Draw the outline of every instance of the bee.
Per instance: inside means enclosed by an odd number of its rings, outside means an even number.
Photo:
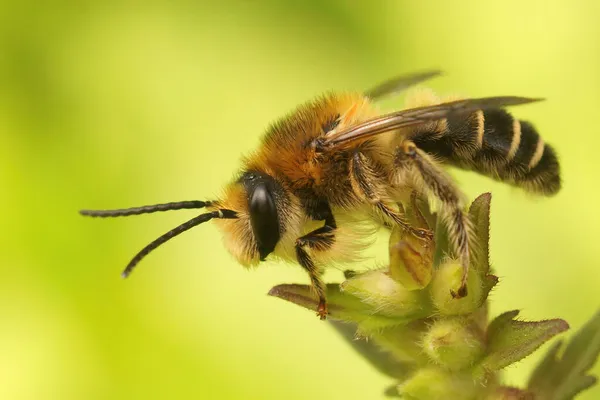
[[[438,75],[439,70],[396,77],[365,92],[329,93],[303,104],[268,128],[258,149],[243,160],[241,171],[225,188],[221,198],[204,201],[186,201],[115,210],[82,210],[81,214],[94,217],[118,217],[173,210],[206,208],[208,212],[199,215],[159,237],[136,254],[123,271],[125,278],[146,255],[172,238],[204,222],[214,220],[222,231],[225,245],[240,264],[249,267],[271,258],[277,258],[298,263],[308,274],[318,301],[317,315],[325,320],[327,313],[326,288],[322,278],[323,268],[332,260],[352,261],[356,254],[349,251],[358,246],[351,223],[344,222],[349,216],[399,228],[423,240],[432,240],[432,231],[412,227],[403,214],[401,205],[406,193],[415,191],[437,201],[440,215],[447,228],[452,246],[463,267],[461,286],[451,292],[457,298],[466,296],[470,251],[470,221],[464,210],[463,195],[444,167],[452,166],[477,172],[537,194],[552,195],[559,191],[561,184],[559,165],[554,149],[543,141],[532,124],[514,118],[504,107],[536,102],[542,99],[511,96],[477,98],[443,101],[429,91],[409,97],[405,109],[381,114],[374,102]]]

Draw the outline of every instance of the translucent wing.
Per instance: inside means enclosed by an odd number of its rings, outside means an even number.
[[[480,110],[531,103],[544,100],[540,98],[530,98],[510,96],[503,96],[499,97],[492,97],[473,99],[467,99],[454,101],[431,106],[427,106],[403,110],[387,114],[361,123],[337,132],[333,130],[325,139],[324,144],[329,147],[340,146],[359,140],[363,140],[378,134],[405,127],[413,126],[432,121],[446,118],[453,115],[464,113],[470,113]]]
[[[398,76],[390,79],[372,88],[364,93],[365,96],[375,100],[398,93],[414,85],[442,74],[441,71],[435,70],[424,72]]]

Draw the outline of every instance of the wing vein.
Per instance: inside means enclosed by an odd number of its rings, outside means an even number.
[[[397,111],[374,118],[337,132],[332,132],[327,136],[325,144],[329,146],[339,146],[350,143],[355,141],[364,140],[375,135],[405,127],[417,125],[427,122],[446,118],[454,114],[461,113],[470,113],[480,110],[525,104],[544,100],[540,98],[531,98],[512,96],[500,96],[496,97],[491,97],[472,99],[459,100],[435,105]]]

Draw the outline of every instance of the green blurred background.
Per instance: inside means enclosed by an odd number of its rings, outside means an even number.
[[[484,191],[493,191],[491,256],[502,282],[492,295],[492,315],[518,307],[524,319],[564,318],[577,330],[600,304],[600,275],[597,248],[600,237],[600,214],[593,208],[600,191],[598,186],[600,137],[600,2],[586,1],[421,2],[312,0],[301,2],[128,2],[3,2],[0,11],[0,325],[0,399],[160,399],[173,398],[306,399],[377,399],[392,381],[376,372],[313,313],[265,295],[271,286],[285,282],[308,282],[300,268],[266,265],[256,271],[245,271],[226,253],[216,228],[209,224],[181,236],[146,259],[132,279],[123,282],[118,274],[133,254],[149,241],[195,214],[188,211],[118,220],[90,220],[76,214],[79,208],[109,208],[177,200],[213,198],[236,170],[241,154],[255,147],[267,124],[300,103],[328,89],[363,89],[398,73],[441,68],[447,75],[430,83],[436,91],[471,96],[506,95],[545,96],[549,101],[513,110],[518,117],[533,120],[545,139],[556,146],[563,165],[564,189],[555,199],[540,199],[474,174],[459,172],[455,175],[470,198]],[[506,382],[515,385],[523,384],[542,351],[506,371]],[[597,387],[581,399],[600,399]],[[336,270],[327,276],[334,281],[342,278]]]

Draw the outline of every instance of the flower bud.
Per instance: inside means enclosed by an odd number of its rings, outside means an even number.
[[[428,332],[424,335],[422,343],[423,350],[434,362],[447,369],[454,370],[459,370],[468,367],[472,365],[481,358],[484,352],[484,335],[468,318],[457,318],[441,319],[434,322],[430,327]]]
[[[421,319],[402,324],[381,328],[370,329],[370,327],[365,328],[360,323],[358,334],[368,338],[393,359],[404,363],[405,369],[409,366],[424,366],[430,364],[429,358],[423,351],[421,345],[421,339],[428,328],[428,321]]]
[[[461,284],[463,269],[459,262],[450,261],[440,265],[436,272],[430,287],[431,298],[434,305],[441,314],[446,315],[462,315],[470,313],[477,309],[485,299],[486,294],[483,289],[480,276],[473,270],[469,271],[467,283],[468,295],[462,298],[455,298],[451,292],[456,291]]]
[[[426,294],[421,291],[410,291],[390,277],[390,275],[383,270],[374,270],[356,276],[347,280],[341,284],[341,289],[345,292],[357,297],[370,306],[379,314],[394,317],[419,317],[426,316],[430,308]]]
[[[433,261],[433,255],[435,246],[432,240],[420,239],[411,234],[403,232],[400,228],[395,228],[392,232],[389,243],[390,265],[389,269],[391,277],[403,285],[406,289],[410,290],[423,289],[430,283],[432,277]]]
[[[473,400],[481,398],[482,387],[470,377],[466,375],[464,376],[454,373],[445,371],[435,368],[425,368],[419,370],[410,378],[398,387],[399,393],[404,397],[411,399],[446,400]]]

